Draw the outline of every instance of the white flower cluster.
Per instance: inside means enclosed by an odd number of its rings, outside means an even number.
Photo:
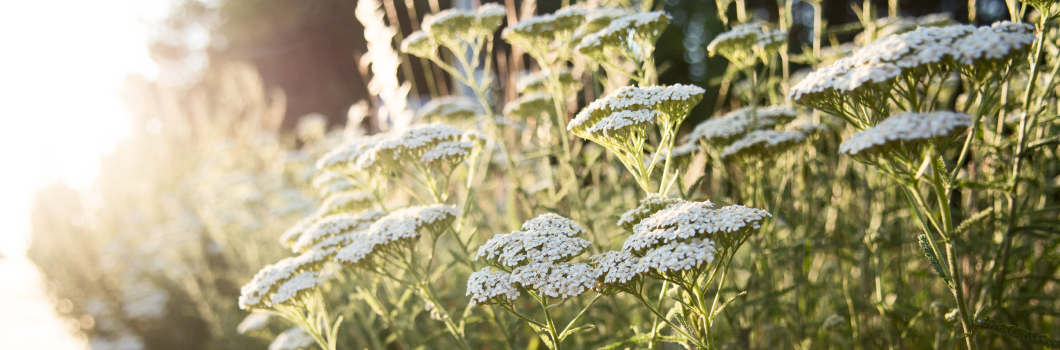
[[[634,234],[623,244],[623,249],[633,252],[639,252],[674,241],[695,238],[710,238],[716,241],[726,237],[718,237],[719,234],[735,234],[759,228],[762,220],[772,215],[763,210],[736,205],[731,205],[715,210],[712,203],[707,202],[685,202],[670,206],[653,214],[633,227]]]
[[[582,263],[561,263],[537,262],[515,268],[512,272],[510,279],[511,283],[530,289],[535,290],[543,295],[554,298],[561,298],[565,299],[577,296],[592,288],[595,284],[598,276],[592,266]]]
[[[942,111],[938,112],[923,113],[907,112],[894,115],[884,120],[877,125],[856,134],[843,142],[840,146],[840,153],[855,155],[862,153],[873,153],[883,148],[896,143],[924,140],[948,136],[959,130],[971,126],[971,116],[963,113]]]
[[[469,98],[451,96],[447,97],[441,97],[433,99],[417,111],[417,118],[428,120],[441,119],[454,119],[459,120],[472,118],[480,114],[481,109],[475,101]]]
[[[595,266],[596,274],[605,285],[620,285],[628,283],[632,281],[638,276],[648,272],[647,266],[640,263],[641,259],[630,252],[625,250],[617,250],[598,254],[590,258],[591,263]]]
[[[552,213],[546,213],[523,223],[521,230],[538,235],[563,235],[571,237],[587,233],[587,231],[571,219]]]
[[[708,119],[698,124],[690,133],[683,137],[682,142],[691,143],[701,139],[707,142],[720,145],[726,145],[742,137],[750,131],[760,128],[765,128],[789,122],[796,118],[796,112],[792,109],[781,106],[771,106],[773,107],[758,108],[746,107],[735,110],[720,117]]]
[[[631,231],[635,225],[651,215],[672,205],[681,204],[685,200],[678,198],[673,198],[664,196],[652,192],[648,196],[640,200],[637,207],[622,214],[617,225]]]
[[[481,304],[488,304],[495,301],[502,301],[500,302],[515,300],[519,295],[518,289],[512,284],[509,272],[499,271],[492,271],[489,266],[482,269],[482,270],[472,273],[468,279],[466,295],[471,296],[470,306]],[[500,298],[502,296],[507,298],[507,300]]]
[[[784,30],[774,30],[772,31],[768,31],[758,35],[758,37],[752,47],[756,51],[763,55],[772,55],[773,53],[788,42],[788,32]]]
[[[303,293],[320,285],[322,282],[317,271],[305,271],[290,278],[278,287],[276,293],[272,295],[271,302],[275,304],[285,303],[294,299]]]
[[[655,271],[661,274],[691,270],[700,267],[705,264],[713,262],[716,250],[712,240],[705,238],[694,238],[687,241],[673,241],[650,250],[646,252],[644,256],[639,259],[638,269]]]
[[[688,112],[699,103],[703,96],[704,90],[698,86],[677,84],[670,86],[652,86],[643,88],[634,86],[624,86],[601,98],[594,101],[577,114],[575,118],[570,121],[567,128],[579,136],[590,139],[609,136],[605,131],[616,130],[615,126],[623,127],[633,125],[643,125],[639,123],[629,123],[634,115],[621,114],[614,116],[618,112],[643,110],[636,115],[642,119],[649,115],[661,122],[666,122],[678,124],[686,117]],[[646,114],[649,109],[657,113]]]
[[[543,113],[551,112],[555,110],[551,94],[544,92],[535,92],[522,95],[517,99],[506,104],[503,113],[506,115],[525,119],[527,118],[539,116]]]
[[[467,155],[471,153],[475,146],[474,143],[467,141],[446,141],[439,143],[434,147],[424,153],[420,159],[421,163],[431,168],[438,168],[444,165],[451,167],[461,162]]]
[[[313,216],[308,217],[302,218],[280,235],[279,240],[281,245],[287,248],[291,248],[295,242],[299,239],[303,231],[319,217]]]
[[[373,199],[372,195],[362,191],[347,191],[333,194],[326,198],[317,211],[315,215],[319,217],[340,213],[354,211],[365,208],[371,205]]]
[[[503,38],[512,44],[530,51],[546,50],[557,40],[562,41],[567,40],[579,26],[583,23],[588,12],[580,7],[569,6],[560,9],[552,14],[547,14],[531,17],[510,25],[502,33]]]
[[[303,330],[297,327],[292,327],[277,336],[269,346],[267,350],[295,350],[306,349],[313,345],[315,342],[314,338]]]
[[[572,220],[549,212],[524,223],[520,231],[496,235],[479,249],[476,259],[484,258],[488,264],[505,271],[512,269],[505,286],[519,286],[536,291],[546,296],[558,298],[568,298],[576,296],[593,287],[597,276],[591,266],[581,263],[570,263],[569,261],[584,252],[591,242],[577,237],[587,231]],[[469,291],[473,284],[481,282],[469,280]]]
[[[982,63],[1008,60],[1027,51],[1034,40],[1033,26],[1008,22],[1000,22],[988,27],[977,28],[973,26],[922,27],[913,31],[880,39],[866,46],[853,55],[839,60],[829,66],[813,72],[791,89],[788,99],[799,100],[809,96],[811,105],[818,99],[838,98],[849,93],[859,91],[862,87],[893,82],[900,75],[928,65],[951,64],[959,70]]]
[[[799,131],[756,130],[747,134],[742,138],[725,147],[721,154],[721,158],[739,157],[745,157],[753,155],[767,155],[779,153],[786,150],[790,147],[806,139],[806,135]]]
[[[541,215],[524,223],[520,230],[507,234],[497,234],[480,247],[476,259],[483,258],[491,265],[506,269],[539,262],[554,263],[567,261],[584,252],[591,242],[577,237],[587,231],[569,219],[555,214],[550,213]]]
[[[295,257],[287,258],[263,268],[253,277],[251,281],[242,287],[239,302],[240,309],[248,309],[257,307],[262,304],[269,307],[273,304],[271,295],[279,286],[290,279],[296,274],[317,269],[335,254],[335,248],[331,247],[318,250],[312,250]],[[270,296],[269,300],[265,300],[266,296]]]
[[[481,6],[475,11],[466,11],[454,9],[449,9],[433,14],[428,14],[424,19],[421,25],[422,30],[414,32],[401,42],[401,51],[420,57],[433,58],[437,56],[439,45],[444,45],[454,52],[460,52],[463,44],[474,45],[480,42],[494,33],[500,25],[506,14],[504,7],[496,4],[489,3]]]
[[[356,139],[345,143],[330,150],[326,153],[317,161],[316,165],[318,169],[331,170],[338,172],[345,170],[347,166],[352,165],[364,154],[370,150],[382,137],[386,136],[386,134],[379,134]]]
[[[424,230],[435,236],[441,234],[452,222],[459,215],[459,211],[453,206],[441,204],[409,207],[391,213],[374,222],[367,230],[361,232],[352,243],[338,251],[335,257],[336,262],[347,264],[357,264],[375,252],[379,249],[387,249],[391,245],[397,242],[414,240],[420,237],[420,231]]]
[[[326,242],[330,238],[334,238],[333,242],[327,242],[333,245],[340,244],[352,239],[354,233],[365,230],[374,222],[384,216],[386,212],[375,210],[366,210],[357,214],[335,214],[323,217],[307,227],[298,238],[296,242],[292,245],[292,249],[298,252],[306,252],[315,248],[319,248],[318,244]]]
[[[642,13],[635,13],[611,19],[606,27],[584,36],[575,48],[582,54],[599,61],[608,59],[607,51],[620,50],[627,45],[636,48],[645,48],[650,54],[650,49],[672,19],[669,15],[661,11]]]
[[[605,137],[626,132],[642,132],[647,128],[654,123],[656,116],[660,113],[645,109],[638,110],[623,110],[614,112],[601,120],[586,130],[586,133],[600,137]]]
[[[506,14],[504,7],[491,3],[481,5],[475,12],[452,9],[447,9],[432,15],[425,16],[422,25],[423,30],[433,39],[442,42],[455,40],[459,38],[466,41],[471,42],[477,37],[490,35],[497,30]]]
[[[318,163],[318,167],[325,169],[344,169],[350,171],[376,173],[404,169],[402,162],[422,162],[424,154],[443,142],[452,141],[459,141],[467,138],[468,134],[451,126],[441,123],[431,123],[413,126],[405,129],[370,137],[341,146],[325,154]]]
[[[788,32],[781,30],[767,31],[762,22],[754,22],[735,26],[714,38],[708,45],[707,49],[710,56],[719,54],[735,64],[740,65],[753,64],[753,54],[757,52],[762,55],[771,54],[779,48],[787,43]]]
[[[591,9],[586,16],[586,20],[584,26],[578,30],[584,34],[596,32],[607,27],[613,20],[629,15],[631,12],[625,8],[619,7],[596,7],[598,8]]]
[[[332,194],[354,190],[355,187],[352,183],[338,174],[330,171],[324,171],[312,180],[311,185],[315,188],[320,191],[321,197],[327,197]]]

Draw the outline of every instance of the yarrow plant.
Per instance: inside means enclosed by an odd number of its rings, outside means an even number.
[[[54,286],[56,306],[85,332],[93,348],[139,349],[166,343],[182,348],[367,349],[654,349],[1019,348],[1054,345],[1060,299],[1056,186],[1060,83],[1059,6],[1054,0],[1008,1],[1009,20],[978,27],[994,13],[905,16],[899,2],[865,2],[852,5],[858,23],[825,23],[825,2],[785,0],[752,8],[742,0],[717,0],[717,22],[697,2],[584,1],[549,13],[488,2],[450,10],[423,3],[362,0],[355,11],[367,38],[366,54],[356,57],[372,96],[350,107],[344,128],[317,114],[306,115],[284,136],[282,99],[269,97],[256,75],[206,75],[192,92],[152,84],[134,123],[161,120],[161,134],[137,134],[102,163],[98,197],[59,188],[43,192],[34,208],[32,257]],[[679,56],[664,45],[684,44]]]

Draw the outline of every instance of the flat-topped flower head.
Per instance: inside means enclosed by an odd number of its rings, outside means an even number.
[[[840,146],[840,152],[852,155],[871,155],[885,150],[890,147],[905,143],[921,142],[927,140],[947,137],[955,134],[971,125],[972,120],[969,115],[957,112],[942,111],[926,113],[906,112],[894,115],[884,120],[875,126],[858,133],[843,142]]]
[[[239,300],[239,307],[244,310],[266,306],[271,306],[270,301],[264,298],[275,291],[278,287],[296,274],[307,271],[315,271],[336,252],[334,248],[321,250],[313,250],[294,257],[287,258],[263,268],[245,285],[241,289],[241,294]]]
[[[643,88],[632,86],[624,86],[601,98],[591,103],[576,115],[568,125],[568,129],[582,137],[582,134],[590,135],[589,130],[614,113],[620,111],[631,111],[649,109],[658,113],[653,115],[661,126],[679,125],[687,115],[689,111],[699,103],[705,90],[697,86],[677,84],[671,86],[651,86]]]
[[[503,22],[507,15],[506,7],[493,3],[487,3],[478,7],[475,12],[475,26],[472,28],[474,33],[481,36],[492,36]]]
[[[771,216],[767,211],[736,205],[728,206],[715,210],[712,203],[707,202],[685,202],[670,206],[653,214],[633,227],[634,234],[623,244],[623,249],[633,252],[642,252],[653,247],[674,241],[695,238],[709,238],[724,245],[747,234],[752,230],[759,228],[762,220]]]
[[[475,148],[475,144],[469,141],[445,141],[438,144],[433,148],[424,153],[420,160],[420,162],[430,168],[438,168],[447,167],[452,168],[464,160]]]
[[[488,266],[471,274],[468,279],[466,295],[471,297],[470,306],[503,303],[507,303],[518,298],[519,292],[517,288],[511,282],[511,276],[508,272],[491,270]]]
[[[378,141],[370,148],[359,155],[356,162],[349,168],[356,171],[380,172],[404,169],[402,163],[412,163],[419,162],[425,152],[433,148],[439,143],[447,141],[457,141],[464,135],[463,131],[443,123],[430,123],[413,126],[409,128],[392,132],[380,137]]]
[[[637,207],[622,214],[617,225],[627,230],[632,231],[634,226],[639,223],[644,219],[659,211],[671,206],[685,202],[683,199],[667,197],[654,193],[649,193],[648,196],[640,200]]]
[[[767,33],[764,28],[762,23],[755,22],[738,25],[733,27],[729,30],[717,36],[708,44],[707,49],[710,56],[721,55],[735,64],[749,64],[748,62],[753,56],[753,48],[760,38],[765,37]]]
[[[587,128],[576,127],[570,130],[575,134],[581,137],[603,143],[618,144],[622,144],[642,135],[654,124],[659,113],[655,111],[647,109],[639,109],[637,110],[621,110],[613,112],[608,115]]]
[[[318,217],[322,217],[334,214],[341,213],[355,212],[370,207],[374,199],[371,194],[361,191],[348,191],[333,194],[326,198],[317,211],[315,215]]]
[[[1024,23],[1016,23],[1006,21],[995,23],[988,27],[979,27],[975,33],[956,40],[953,44],[960,55],[954,55],[953,59],[969,74],[979,73],[978,76],[982,76],[981,70],[986,66],[992,67],[997,65],[1006,63],[1016,58],[1027,54],[1035,40],[1034,26]]]
[[[598,254],[590,258],[591,263],[595,268],[595,273],[598,277],[597,291],[606,294],[612,294],[622,289],[629,284],[634,282],[642,275],[648,272],[648,268],[644,265],[640,263],[640,258],[628,251],[624,250],[617,250]]]
[[[580,31],[587,33],[593,33],[605,28],[614,20],[626,16],[630,14],[629,10],[619,7],[599,7],[589,11],[584,24]]]
[[[368,229],[364,231],[351,243],[337,252],[335,256],[335,261],[344,264],[357,265],[378,251],[388,249],[413,242],[424,232],[436,237],[445,231],[455,218],[459,215],[459,211],[453,206],[441,204],[409,207],[395,211],[374,222]]]
[[[554,213],[546,213],[538,216],[533,219],[527,221],[522,224],[521,230],[534,235],[560,235],[570,237],[581,235],[587,233],[587,230],[583,228],[573,220]]]
[[[451,96],[449,97],[442,97],[433,99],[418,110],[417,113],[418,118],[425,120],[462,120],[469,119],[481,114],[481,109],[475,101],[465,97]]]
[[[267,350],[293,350],[306,349],[313,345],[315,341],[313,337],[300,328],[296,327],[292,327],[277,336],[269,346]]]
[[[805,140],[806,136],[802,132],[793,131],[757,130],[749,133],[742,138],[725,147],[720,155],[724,159],[732,158],[765,157],[784,152],[796,144]]]
[[[311,216],[300,219],[283,233],[279,236],[279,241],[281,245],[287,248],[291,248],[300,237],[306,228],[316,221],[319,217],[315,215],[311,215]]]
[[[371,224],[386,214],[385,212],[376,210],[367,210],[357,214],[335,214],[323,217],[307,227],[293,245],[292,249],[298,252],[305,252],[311,250],[314,246],[328,238],[364,230],[368,228]]]
[[[322,189],[328,186],[333,182],[348,181],[343,177],[337,173],[329,171],[324,171],[312,179],[311,184],[314,188],[318,189]]]
[[[280,285],[275,292],[270,298],[273,305],[288,303],[293,303],[306,293],[320,285],[322,281],[319,277],[319,273],[315,271],[308,271],[297,274]]]
[[[341,173],[357,161],[357,159],[370,150],[381,140],[384,134],[359,138],[343,144],[330,150],[321,157],[316,164],[318,169],[327,170]]]
[[[766,128],[792,121],[796,118],[796,112],[792,109],[781,106],[758,108],[746,107],[732,111],[722,116],[706,120],[697,125],[691,132],[682,138],[682,142],[691,143],[700,140],[716,145],[727,145],[741,138],[749,132],[761,128]]]
[[[536,93],[523,94],[521,97],[506,104],[503,111],[505,115],[523,119],[540,116],[545,113],[550,113],[555,111],[554,103],[550,94],[543,92],[534,92]]]
[[[400,47],[401,51],[418,57],[429,58],[436,57],[439,45],[430,35],[421,30],[419,31],[415,31],[403,40]]]
[[[608,26],[584,36],[575,48],[579,52],[597,61],[607,60],[612,53],[619,53],[629,49],[646,52],[635,52],[635,55],[650,54],[657,40],[672,19],[669,15],[661,11],[631,14],[613,19],[609,22]],[[638,59],[643,59],[643,57],[634,57]]]
[[[311,185],[319,191],[320,196],[326,198],[334,194],[355,190],[356,186],[352,183],[337,173],[326,171],[313,179]]]
[[[584,239],[577,237],[586,231],[571,220],[555,214],[545,214],[524,223],[521,231],[515,231],[508,234],[497,234],[480,247],[476,259],[483,258],[488,264],[506,270],[516,267],[539,262],[556,263],[568,261],[583,253],[591,243]]]
[[[649,250],[640,258],[638,269],[665,275],[678,275],[682,272],[701,268],[706,264],[713,262],[716,252],[714,242],[706,238],[693,238],[686,241],[674,241]]]
[[[595,269],[590,265],[582,263],[559,263],[539,262],[518,267],[512,271],[510,279],[513,284],[527,289],[534,290],[547,297],[567,299],[575,297],[594,287],[598,276]]]
[[[434,39],[440,42],[453,41],[467,37],[475,23],[475,13],[472,11],[461,10],[453,8],[424,16],[421,26],[426,33]]]
[[[864,99],[860,94],[874,92],[889,93],[892,84],[903,74],[915,74],[930,66],[946,66],[975,79],[980,79],[997,70],[1002,65],[1027,52],[1034,40],[1033,26],[1000,21],[992,26],[978,28],[966,25],[938,27],[922,27],[906,33],[885,37],[870,44],[848,57],[839,60],[829,66],[813,72],[791,89],[788,98],[806,105],[832,112],[842,108],[836,104],[852,99]]]
[[[547,50],[556,41],[562,41],[568,39],[579,26],[584,22],[587,11],[578,7],[564,7],[554,13],[535,16],[509,25],[503,32],[502,37],[513,45],[519,46],[530,51]]]
[[[540,93],[548,93],[548,88],[547,84],[550,77],[548,70],[542,70],[520,77],[517,81],[517,88],[519,92],[525,94]],[[577,78],[573,76],[571,70],[567,69],[561,69],[556,74],[559,79],[562,91],[569,92],[575,91],[581,89],[581,81]]]
[[[787,44],[788,36],[788,32],[784,30],[774,30],[770,31],[766,31],[759,35],[752,47],[757,54],[764,59],[770,57],[783,48]]]

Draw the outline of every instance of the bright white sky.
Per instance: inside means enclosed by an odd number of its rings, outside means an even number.
[[[116,91],[127,74],[140,74],[151,79],[157,75],[157,68],[149,58],[146,47],[149,26],[160,21],[169,9],[168,0],[0,0],[0,153],[0,251],[6,258],[0,261],[0,336],[0,349],[76,349],[85,347],[83,342],[70,337],[40,289],[40,279],[22,256],[28,242],[28,208],[34,190],[54,181],[63,181],[77,189],[88,189],[98,172],[98,155],[111,151],[119,139],[128,134],[128,117]]]

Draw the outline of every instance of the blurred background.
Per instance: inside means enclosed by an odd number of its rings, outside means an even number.
[[[374,105],[362,56],[367,51],[364,29],[356,14],[357,0],[41,0],[0,2],[0,36],[4,49],[0,61],[0,107],[5,125],[0,130],[0,282],[0,349],[212,349],[265,348],[269,338],[235,330],[246,314],[235,306],[239,286],[279,250],[275,238],[318,200],[306,185],[313,162],[351,117],[370,133],[385,127],[352,106]],[[674,16],[656,51],[662,84],[691,83],[709,88],[707,95],[685,125],[694,125],[717,109],[727,61],[706,56],[706,45],[723,30],[713,1],[663,0],[658,5]],[[978,0],[972,12],[964,0],[899,1],[903,17],[945,12],[955,21],[988,23],[1008,17],[1004,0]],[[389,26],[400,28],[397,40],[417,29],[422,16],[441,8],[478,6],[478,0],[382,0]],[[455,89],[444,80],[437,91],[426,87],[444,79],[436,68],[405,57],[397,78],[411,86],[409,106],[416,108],[433,96]],[[828,40],[846,42],[854,38],[849,26],[859,22],[854,9],[865,1],[823,0]],[[795,0],[791,12],[790,49],[794,58],[811,43],[814,17],[811,4]],[[505,0],[501,4],[530,13],[550,13],[568,1]],[[775,0],[748,0],[748,15],[759,21],[778,21],[779,11]],[[531,69],[526,60],[512,59],[498,70]],[[512,50],[499,40],[498,53],[507,54]],[[872,4],[886,13],[887,1]]]

